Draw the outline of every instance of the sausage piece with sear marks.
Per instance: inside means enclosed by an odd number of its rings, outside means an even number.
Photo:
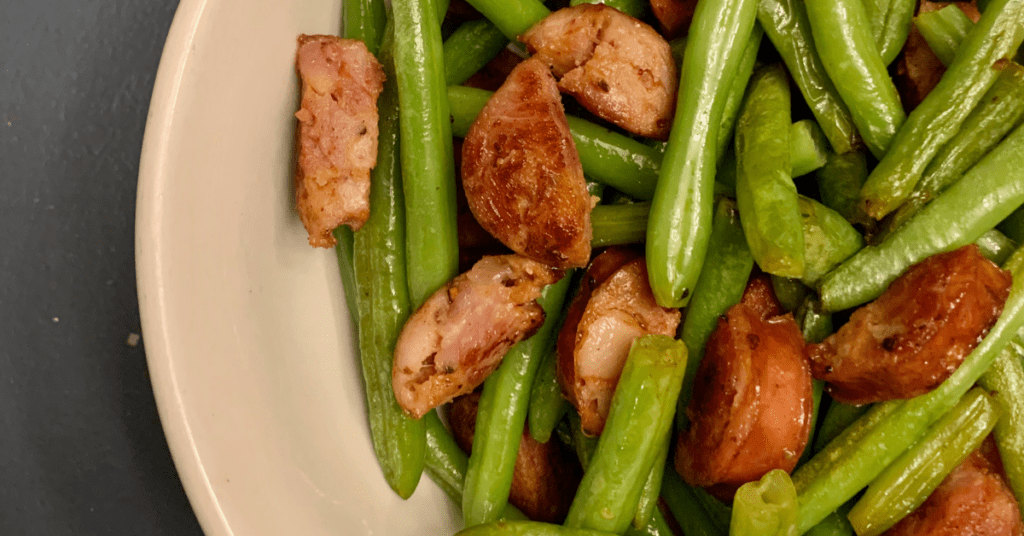
[[[680,431],[674,466],[687,483],[705,488],[718,498],[729,501],[740,485],[760,478],[771,469],[793,470],[809,439],[813,403],[810,371],[803,352],[805,340],[791,314],[771,316],[774,294],[762,284],[770,279],[754,277],[749,284],[742,302],[729,309],[710,337],[696,376],[693,395],[686,412],[691,424],[688,430]]]
[[[532,53],[552,67],[560,89],[576,98],[583,106],[598,116],[636,134],[666,141],[673,120],[679,78],[669,44],[650,26],[613,8],[600,4],[581,4],[556,11],[532,27],[520,38]]]
[[[622,248],[611,248],[595,258],[584,279],[581,291],[571,305],[557,343],[559,379],[566,397],[579,411],[583,431],[589,435],[597,435],[602,432],[609,413],[611,400],[633,341],[637,337],[648,334],[675,335],[681,316],[678,310],[658,306],[649,285],[645,260],[634,251]]]
[[[510,347],[533,334],[543,323],[545,316],[543,309],[536,301],[544,286],[555,282],[563,276],[562,272],[532,260],[515,255],[484,257],[467,272],[459,275],[432,295],[410,316],[397,340],[393,368],[393,389],[399,405],[414,418],[420,418],[428,411],[458,396],[472,391],[497,367]]]
[[[554,80],[547,68],[539,60],[531,59],[519,64],[482,110],[464,140],[462,154],[462,183],[471,212],[482,227],[515,252],[543,263],[562,268],[585,266],[589,260],[592,234],[590,215],[593,201],[588,193],[578,153],[572,139]]]
[[[384,76],[383,69],[362,41],[323,35],[301,35],[298,39],[296,66],[302,85],[301,107],[295,115],[299,122],[297,133],[297,167],[294,181],[297,208],[302,222],[307,231],[310,245],[318,247],[332,247],[336,242],[331,232],[337,226],[345,224],[358,231],[369,216],[370,171],[376,164],[378,136],[378,120],[377,99],[383,88]]]
[[[854,312],[847,323],[821,343],[807,346],[814,377],[827,382],[826,388],[832,397],[846,404],[862,404],[893,399],[905,399],[923,394],[935,388],[953,373],[998,319],[1012,283],[1010,274],[982,256],[977,246],[972,244],[950,252],[935,255],[915,265],[894,281],[881,297]]]

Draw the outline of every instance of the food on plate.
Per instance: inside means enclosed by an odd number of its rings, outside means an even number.
[[[950,252],[933,256],[913,266],[895,281],[881,297],[854,312],[849,322],[820,344],[810,345],[808,352],[814,377],[826,381],[829,395],[843,403],[860,405],[884,400],[909,398],[931,391],[951,375],[997,320],[1009,293],[1011,281],[1010,274],[982,256],[977,246],[972,244]]]
[[[668,39],[674,39],[686,33],[692,19],[697,4],[697,0],[651,0],[650,4],[653,12],[658,21],[663,34]]]
[[[555,76],[559,79],[558,88],[572,96],[591,112],[633,133],[657,139],[667,139],[675,107],[678,76],[668,43],[650,26],[603,4],[583,4],[558,10],[531,28],[520,38],[535,56],[550,65]]]
[[[583,430],[590,435],[599,435],[604,428],[613,395],[632,342],[641,335],[652,334],[674,336],[681,317],[679,310],[658,306],[649,288],[645,261],[637,251],[625,248],[610,248],[596,257],[583,277],[581,288],[567,313],[557,343],[559,379],[565,396],[576,408],[580,415]]]
[[[482,226],[512,250],[537,261],[562,268],[585,266],[590,257],[592,199],[588,193],[579,157],[572,139],[554,79],[544,64],[532,58],[518,65],[480,113],[464,140],[462,154],[462,183],[470,209]]]
[[[384,75],[381,66],[362,41],[323,35],[301,35],[298,40],[296,67],[302,82],[301,107],[295,115],[299,122],[297,132],[297,164],[294,182],[297,209],[309,236],[310,246],[330,247],[337,243],[331,232],[340,225],[347,225],[357,231],[369,216],[370,170],[376,165],[378,129],[377,99],[383,89]]]
[[[420,418],[428,411],[458,396],[473,391],[499,365],[506,351],[517,342],[530,336],[544,322],[544,311],[536,301],[543,287],[562,278],[562,271],[516,255],[486,257],[434,293],[410,316],[398,338],[394,352],[393,387],[398,404],[414,418]]]

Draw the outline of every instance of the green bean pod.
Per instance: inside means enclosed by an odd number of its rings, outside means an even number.
[[[797,279],[771,275],[770,277],[775,295],[781,304],[783,312],[788,312],[795,311],[811,291],[807,286],[802,283]]]
[[[384,36],[387,16],[385,2],[378,0],[343,0],[342,5],[342,35],[346,38],[359,40],[363,41],[370,53],[376,56]]]
[[[786,65],[790,74],[836,153],[843,154],[856,149],[862,142],[849,110],[837,91],[835,85],[826,72],[816,49],[811,28],[803,0],[760,0],[758,8],[758,19],[769,39],[778,51]]]
[[[797,466],[807,462],[815,452],[813,448],[813,441],[816,434],[819,417],[824,394],[824,382],[813,378],[812,383],[812,415],[808,432],[808,439],[805,445],[802,453],[797,463]]]
[[[998,230],[1011,239],[1018,243],[1024,243],[1024,205],[1012,213],[998,225]]]
[[[454,160],[447,98],[445,94],[443,50],[435,3],[428,0],[397,0],[393,3],[392,14],[394,26],[396,78],[400,104],[400,124],[404,141],[401,148],[403,179],[408,227],[406,235],[409,290],[412,304],[417,307],[438,288],[456,275],[458,270],[458,249]]]
[[[809,0],[805,3],[812,30],[813,38],[823,65],[842,99],[848,106],[854,122],[871,153],[878,158],[884,156],[896,133],[907,118],[895,86],[887,71],[871,32],[863,0]]]
[[[896,230],[879,245],[865,247],[823,278],[819,285],[819,293],[826,310],[835,311],[859,305],[878,297],[890,283],[910,266],[934,254],[955,249],[974,241],[1024,203],[1024,127],[1018,127],[964,176],[921,210],[917,216]]]
[[[782,66],[773,66],[757,72],[751,82],[736,127],[737,185],[737,202],[742,226],[751,252],[759,267],[767,273],[792,278],[802,277],[804,270],[804,237],[797,191],[791,175],[789,134],[791,121],[788,79]]]
[[[515,41],[532,26],[551,13],[539,0],[468,0],[469,4],[491,21],[509,40]]]
[[[482,68],[505,48],[509,41],[494,24],[485,19],[466,21],[450,35],[443,45],[443,51],[445,70],[445,81],[447,86],[456,86],[463,83]]]
[[[359,348],[366,393],[371,435],[376,455],[389,485],[403,498],[409,498],[417,486],[425,463],[425,433],[424,424],[407,416],[398,405],[392,387],[392,356],[399,333],[411,311],[406,281],[405,236],[406,231],[399,154],[399,117],[397,88],[393,78],[394,67],[390,43],[385,43],[381,48],[380,58],[387,80],[378,101],[379,127],[377,164],[371,172],[370,216],[354,239],[354,270],[359,321]]]
[[[747,482],[741,486],[735,495],[733,506],[733,514],[729,532],[729,536],[795,536],[798,505],[796,491],[788,474],[780,469],[773,469],[767,473],[758,481]]]
[[[640,243],[646,239],[646,230],[650,208],[650,203],[631,203],[629,204],[605,205],[594,206],[591,213],[592,237],[592,247],[603,247],[607,246]]]
[[[338,261],[340,277],[342,282],[346,303],[353,325],[358,329],[359,312],[358,314],[357,290],[353,264],[354,264],[354,235],[350,227],[342,225],[334,229],[333,234],[337,242],[335,250]]]
[[[822,451],[832,440],[839,436],[841,432],[865,414],[872,407],[868,405],[856,406],[832,400],[829,405],[823,421],[818,430],[813,449],[815,453]]]
[[[819,343],[834,332],[832,317],[830,313],[822,311],[820,303],[813,295],[808,295],[796,310],[795,317],[799,324],[806,343]]]
[[[951,64],[962,41],[974,24],[958,6],[951,4],[941,9],[921,14],[915,18],[913,22],[929,47],[942,63],[947,66]]]
[[[812,287],[825,274],[864,247],[864,240],[860,233],[845,219],[837,212],[808,197],[800,196],[799,201],[800,212],[803,220],[803,232],[805,248],[805,268],[801,281]]]
[[[697,282],[680,331],[680,338],[687,347],[688,354],[686,375],[677,409],[678,421],[682,422],[685,416],[685,409],[690,400],[698,366],[703,356],[705,346],[719,319],[731,307],[740,301],[754,264],[741,226],[735,201],[723,197],[717,202],[705,265]]]
[[[755,21],[752,32],[743,49],[740,62],[735,76],[729,89],[724,106],[716,143],[719,168],[722,164],[724,154],[731,144],[734,135],[735,125],[746,90],[753,73],[764,32],[760,24]]]
[[[818,183],[821,201],[824,205],[838,212],[848,221],[856,223],[865,219],[865,215],[861,211],[859,205],[859,197],[860,191],[868,175],[867,159],[864,153],[857,151],[841,154],[830,153],[827,157],[826,164],[815,172],[815,179]]]
[[[1003,69],[996,81],[964,122],[960,129],[936,155],[923,174],[922,178],[904,204],[887,217],[884,224],[888,233],[901,226],[946,188],[961,177],[1005,137],[1007,133],[1020,124],[1024,113],[1024,67],[1012,62]],[[950,5],[954,10],[960,11],[955,5]]]
[[[849,513],[848,518],[859,536],[877,536],[919,507],[951,471],[977,449],[995,425],[1000,415],[1000,408],[983,389],[976,388],[970,392],[951,410],[934,424],[920,440],[885,469],[869,486],[866,492]]]
[[[1004,266],[1012,275],[1014,281],[999,320],[953,374],[937,388],[926,394],[904,401],[894,401],[875,405],[861,421],[893,402],[896,408],[884,419],[868,429],[867,433],[851,444],[842,442],[849,429],[832,443],[841,442],[834,449],[831,444],[794,474],[794,482],[797,486],[801,508],[799,526],[802,533],[816,524],[873,480],[891,463],[925,433],[927,428],[955,405],[988,368],[1024,324],[1024,247],[1014,253]],[[809,467],[808,473],[802,479],[800,473]]]
[[[520,442],[526,420],[530,389],[545,351],[550,349],[553,337],[557,335],[556,327],[560,322],[560,312],[571,278],[564,277],[559,281],[546,287],[538,301],[545,309],[546,319],[540,329],[528,339],[516,344],[504,357],[500,366],[485,380],[478,407],[472,452],[466,474],[462,506],[466,527],[494,521],[507,503]]]
[[[624,536],[676,536],[671,526],[660,509],[661,508],[657,508],[651,513],[650,520],[642,529],[637,529],[631,526],[625,531]]]
[[[805,119],[792,123],[790,130],[791,162],[791,177],[803,176],[820,168],[826,164],[831,149],[820,127],[812,119]]]
[[[1003,416],[995,425],[994,433],[1006,475],[1023,515],[1024,513],[1024,361],[1024,348],[1020,346],[1021,340],[1019,334],[1017,339],[1002,353],[979,380],[980,385],[990,391],[1003,412]]]
[[[1006,261],[1018,245],[995,228],[981,235],[975,243],[979,248],[983,256],[997,264],[1001,264]]]
[[[430,411],[423,418],[426,430],[426,442],[427,446],[425,472],[449,497],[455,504],[461,504],[463,496],[463,484],[468,464],[468,457],[457,444],[450,432],[446,429],[435,411]],[[500,519],[509,520],[528,520],[527,516],[510,503],[502,512]]]
[[[457,532],[455,536],[615,536],[614,534],[604,531],[565,527],[548,523],[533,521],[497,521],[489,523],[470,527]]]
[[[592,460],[586,470],[565,522],[568,527],[601,530],[617,533],[625,532],[634,516],[642,490],[660,447],[661,441],[671,428],[677,400],[686,366],[686,348],[681,342],[660,335],[645,335],[634,340],[611,402],[609,415]]]
[[[728,536],[728,525],[718,527],[701,505],[695,494],[696,489],[685,483],[672,467],[667,467],[663,478],[662,489],[662,494],[669,509],[679,524],[685,536]]]
[[[907,39],[911,22],[917,4],[916,0],[865,0],[865,5],[872,35],[884,65],[889,65],[899,54]]]
[[[681,76],[682,83],[678,94],[677,109],[652,204],[651,220],[648,225],[646,256],[652,290],[660,306],[680,307],[688,302],[704,262],[709,236],[713,209],[714,181],[717,156],[715,145],[727,95],[741,62],[743,50],[752,32],[757,8],[757,0],[705,0],[697,4],[687,44]]]
[[[632,522],[632,527],[637,529],[642,528],[648,524],[660,498],[663,476],[669,454],[673,428],[669,427],[661,441],[657,451],[654,456],[654,462],[644,483],[635,513]]]
[[[852,505],[851,503],[846,503],[836,511],[833,512],[820,522],[805,533],[806,536],[854,536],[855,534],[852,526],[846,516]]]
[[[571,0],[569,5],[574,6],[582,4],[605,4],[635,18],[640,18],[644,16],[649,9],[649,3],[642,0]]]
[[[943,145],[955,135],[964,121],[999,75],[1000,68],[1020,45],[1024,37],[1024,0],[994,0],[960,45],[955,59],[938,84],[909,116],[903,127],[898,132],[889,150],[869,176],[861,192],[861,201],[866,213],[876,219],[880,219],[903,203],[911,193],[928,165]]]
[[[570,408],[569,402],[563,397],[560,385],[557,380],[557,355],[553,348],[545,352],[532,387],[528,407],[528,426],[531,437],[541,443],[547,443],[558,423]]]

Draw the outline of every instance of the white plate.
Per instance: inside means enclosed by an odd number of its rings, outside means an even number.
[[[403,502],[386,485],[372,451],[352,328],[345,304],[333,251],[311,249],[292,205],[292,147],[298,92],[293,63],[296,36],[301,33],[339,33],[341,0],[182,0],[174,19],[158,71],[143,146],[138,193],[136,243],[139,296],[149,368],[160,414],[175,463],[199,521],[207,535],[373,535],[451,534],[461,522],[457,509],[425,475],[412,499]]]

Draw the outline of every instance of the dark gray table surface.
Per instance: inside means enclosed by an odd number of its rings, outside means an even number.
[[[143,130],[158,61],[178,0],[0,0],[0,383],[0,535],[202,534],[177,477],[158,418],[146,367],[136,295],[133,236],[136,183]]]

